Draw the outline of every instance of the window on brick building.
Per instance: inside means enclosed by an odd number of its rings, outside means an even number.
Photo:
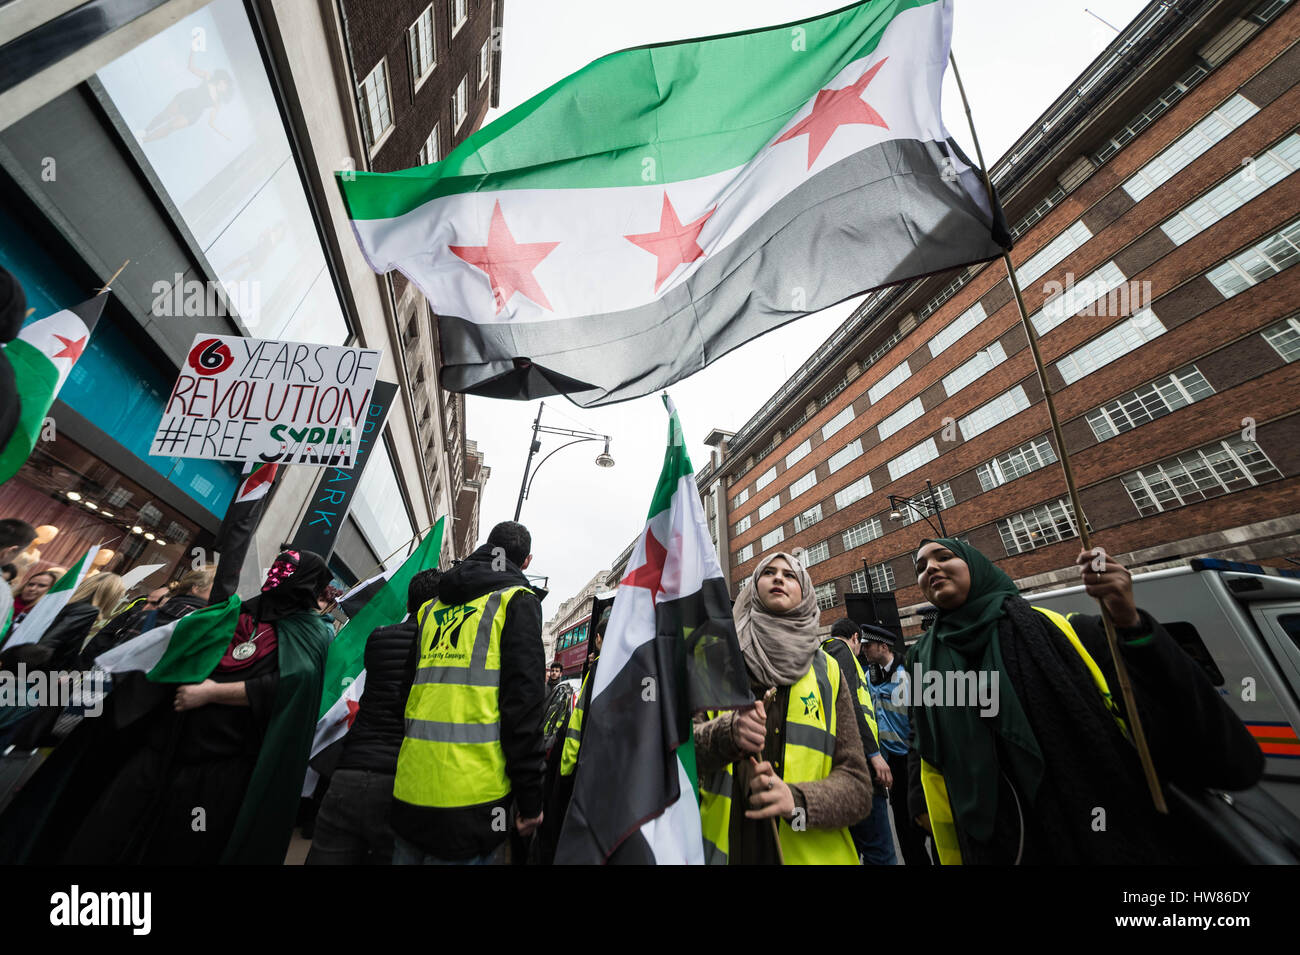
[[[878,433],[882,441],[917,419],[923,414],[924,410],[922,399],[917,397],[889,416],[882,420],[878,426]]]
[[[1151,309],[1147,308],[1140,311],[1069,354],[1056,363],[1066,384],[1071,384],[1138,348],[1163,334],[1166,329]]]
[[[852,406],[850,405],[837,414],[823,427],[821,432],[823,441],[828,439],[854,419],[854,412]]]
[[[795,531],[800,532],[822,520],[822,512],[821,505],[819,504],[798,515],[794,520]]]
[[[358,86],[358,95],[361,105],[361,113],[367,146],[372,149],[376,146],[393,125],[386,59],[382,59]]]
[[[761,538],[761,545],[764,552],[784,541],[784,531],[783,527],[778,527]]]
[[[1293,134],[1261,154],[1245,160],[1243,168],[1162,223],[1161,228],[1174,243],[1182,244],[1275,185],[1284,180],[1300,166],[1300,134]]]
[[[732,500],[732,507],[733,509],[737,508],[746,502],[749,497],[749,490],[746,488],[736,495]]]
[[[440,161],[441,157],[440,146],[440,124],[436,123],[425,142],[421,148],[419,156],[419,164],[424,165]]]
[[[871,404],[876,404],[894,389],[908,379],[911,374],[909,363],[905,360],[869,389],[868,393]]]
[[[836,606],[839,601],[839,597],[833,582],[815,586],[815,592],[819,610],[828,610]]]
[[[410,58],[413,87],[417,87],[432,72],[436,65],[436,45],[432,5],[429,5],[408,29],[408,46]]]
[[[1104,441],[1191,404],[1216,392],[1195,366],[1188,367],[1158,379],[1102,405],[1085,415],[1098,441]]]
[[[861,570],[854,572],[851,578],[851,593],[890,592],[896,589],[896,583],[894,573],[889,563],[880,563],[867,567],[870,574],[870,589],[868,585],[868,573]]]
[[[1278,353],[1286,362],[1290,363],[1300,357],[1300,318],[1292,316],[1264,329],[1261,333],[1264,338]]]
[[[485,40],[479,51],[479,85],[482,86],[489,79],[491,64],[491,52],[492,39]]]
[[[929,516],[933,514],[932,508],[935,504],[940,509],[946,509],[955,506],[955,496],[949,483],[946,482],[933,486],[934,499],[932,504],[930,497],[929,489],[918,493],[917,498],[919,508],[912,505],[899,507],[900,521],[903,526],[909,525],[921,520],[923,514]]]
[[[932,357],[936,357],[984,320],[987,316],[982,302],[977,302],[972,306],[965,310],[931,338],[928,344]]]
[[[453,93],[452,107],[454,122],[454,127],[458,130],[468,114],[469,104],[469,86],[467,76],[463,76]]]
[[[1012,555],[1028,551],[1077,536],[1078,532],[1072,506],[1067,499],[1060,499],[1011,516],[997,522],[999,532],[1007,554]]]
[[[1250,487],[1282,476],[1257,443],[1236,437],[1209,444],[1123,475],[1121,479],[1139,513],[1146,516]]]
[[[944,389],[947,396],[951,397],[992,369],[1005,361],[1007,356],[1000,342],[994,341],[991,345],[981,350],[942,379]]]
[[[761,521],[778,510],[780,506],[780,496],[778,494],[761,504],[758,510],[758,519]]]
[[[888,468],[891,480],[896,480],[940,456],[934,438],[929,438],[895,458],[888,463]]]
[[[802,560],[805,568],[811,567],[829,558],[829,547],[827,542],[823,541],[815,544],[805,549],[802,556]]]
[[[872,518],[843,532],[842,539],[845,552],[857,547],[863,545],[882,536],[882,524],[878,518]]]
[[[1235,94],[1135,173],[1122,187],[1135,201],[1140,201],[1258,112],[1258,107],[1240,94]]]
[[[964,439],[968,441],[974,437],[992,428],[1031,406],[1023,387],[1018,385],[976,409],[957,421],[958,427]]]
[[[1232,257],[1206,274],[1207,279],[1227,298],[1233,297],[1246,289],[1286,269],[1300,259],[1300,219],[1273,235]]]
[[[1118,315],[1126,313],[1134,303],[1129,301],[1129,290],[1126,286],[1126,277],[1112,260],[1078,282],[1066,286],[1061,294],[1047,301],[1042,308],[1030,317],[1039,336],[1046,334],[1080,312],[1089,315]],[[1119,295],[1111,296],[1118,289]]]
[[[1022,286],[1028,286],[1048,272],[1091,238],[1092,234],[1083,221],[1079,220],[1053,239],[1016,269],[1016,276]]]
[[[841,510],[858,500],[867,496],[872,490],[871,483],[869,477],[865,475],[839,491],[834,496],[837,510]]]
[[[448,0],[449,18],[453,37],[465,23],[468,16],[468,0]]]
[[[807,439],[791,451],[785,457],[785,467],[788,469],[808,454],[810,453],[811,443],[810,439]]]
[[[815,470],[808,472],[790,485],[789,490],[789,495],[792,500],[811,488],[816,485],[817,481]]]
[[[983,490],[987,491],[1046,466],[1057,461],[1054,451],[1049,441],[1045,437],[1035,439],[1009,451],[999,455],[978,467],[977,472]]]
[[[762,490],[776,479],[776,468],[773,466],[756,480],[755,487],[756,492]]]
[[[1155,99],[1150,102],[1131,120],[1114,134],[1094,155],[1096,162],[1101,165],[1114,155],[1175,103],[1211,71],[1207,67],[1197,62]]]
[[[862,446],[861,439],[856,439],[829,458],[828,463],[829,472],[834,473],[857,458],[862,454]]]
[[[751,525],[751,515],[747,515],[734,525],[733,532],[733,536],[738,536],[748,530]]]
[[[752,558],[754,549],[754,545],[750,543],[735,553],[735,564],[738,566],[746,562]]]

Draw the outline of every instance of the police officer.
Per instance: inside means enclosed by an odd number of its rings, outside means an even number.
[[[864,865],[895,865],[896,861],[889,819],[888,803],[893,774],[878,745],[879,731],[868,679],[858,659],[862,635],[857,623],[848,618],[841,618],[832,625],[831,637],[821,645],[838,663],[848,682],[857,705],[858,726],[864,752],[874,779],[871,813],[849,829]]]
[[[522,836],[530,835],[542,821],[543,743],[541,727],[545,698],[541,603],[522,572],[532,561],[530,533],[520,523],[502,522],[493,528],[486,543],[441,578],[438,599],[425,604],[419,611],[419,636],[408,664],[411,686],[405,710],[405,734],[398,757],[391,822],[395,835],[394,864],[483,864],[505,862],[511,822]]]

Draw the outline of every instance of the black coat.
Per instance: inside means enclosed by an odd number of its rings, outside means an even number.
[[[46,669],[53,670],[70,669],[77,660],[86,637],[99,618],[99,609],[89,601],[77,601],[66,605],[54,619],[39,641],[38,646],[49,648],[53,652]]]
[[[395,773],[397,758],[404,734],[404,714],[407,697],[406,664],[417,636],[417,621],[412,618],[398,625],[374,629],[368,638],[364,654],[365,686],[353,724],[344,741],[343,752],[335,769],[367,770],[388,774]]]
[[[506,836],[497,823],[502,808],[509,813],[512,803],[522,817],[533,818],[542,813],[544,753],[541,727],[545,702],[545,655],[541,638],[542,616],[539,597],[530,589],[512,598],[507,609],[500,644],[499,708],[501,717],[500,738],[512,791],[501,800],[463,808],[445,809],[415,806],[394,798],[391,819],[394,832],[439,858],[462,859],[491,852]],[[492,548],[485,544],[441,577],[438,598],[445,604],[460,605],[494,591],[514,586],[530,587],[520,568],[507,561],[505,570],[492,570]],[[407,664],[402,699],[408,694],[418,663],[419,641],[413,641]]]
[[[192,593],[171,597],[157,610],[149,610],[142,607],[120,614],[111,620],[86,644],[79,657],[79,664],[82,669],[90,669],[96,657],[149,630],[173,622],[206,605],[206,601]]]

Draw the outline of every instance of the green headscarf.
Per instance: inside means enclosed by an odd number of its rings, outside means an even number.
[[[924,539],[921,543],[938,542],[962,559],[970,570],[970,590],[964,603],[954,610],[940,610],[935,623],[913,648],[912,659],[922,667],[922,672],[987,671],[990,682],[996,678],[998,710],[996,716],[981,717],[978,705],[920,706],[922,686],[913,686],[913,719],[920,756],[943,773],[954,816],[960,829],[976,841],[987,842],[992,839],[997,808],[1000,770],[994,733],[1005,743],[1003,749],[1011,765],[1007,768],[1030,803],[1034,801],[1043,772],[1042,754],[1016,693],[1005,673],[998,631],[1005,599],[1019,594],[1011,578],[977,550],[959,539]]]

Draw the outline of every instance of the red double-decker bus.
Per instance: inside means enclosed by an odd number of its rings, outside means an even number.
[[[581,677],[585,665],[591,616],[588,615],[561,632],[556,638],[554,657],[555,663],[562,667],[564,678]]]

